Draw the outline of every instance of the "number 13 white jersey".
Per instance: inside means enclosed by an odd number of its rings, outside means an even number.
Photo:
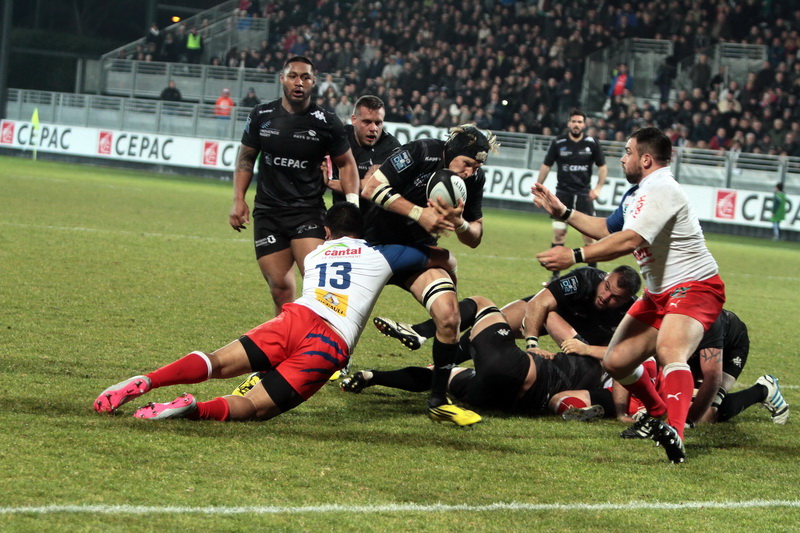
[[[421,271],[426,267],[427,255],[419,249],[398,245],[372,246],[362,239],[344,238],[326,241],[306,256],[302,296],[294,302],[308,307],[336,328],[352,352],[380,293],[391,275],[399,271]]]

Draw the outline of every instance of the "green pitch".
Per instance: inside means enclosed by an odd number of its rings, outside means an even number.
[[[0,406],[0,529],[7,532],[51,529],[91,531],[261,530],[274,531],[652,531],[797,530],[800,523],[800,361],[798,245],[739,237],[706,235],[728,287],[728,306],[747,322],[753,346],[740,382],[749,387],[763,372],[777,375],[793,411],[787,426],[772,425],[766,410],[756,405],[729,423],[687,430],[687,464],[674,467],[651,441],[621,441],[617,422],[567,423],[553,417],[526,419],[483,411],[484,421],[470,431],[430,423],[424,413],[425,395],[375,388],[350,396],[331,384],[297,410],[266,423],[195,423],[183,420],[148,422],[130,417],[140,400],[124,406],[118,416],[100,416],[92,410],[92,401],[103,388],[124,378],[156,368],[195,349],[211,351],[270,317],[272,305],[252,253],[252,230],[235,233],[226,222],[232,199],[231,183],[2,157],[0,161]],[[501,304],[535,292],[548,276],[532,258],[550,244],[550,222],[542,215],[486,209],[484,245],[472,251],[449,238],[441,243],[458,253],[460,295],[483,294]],[[353,368],[391,368],[428,363],[430,347],[412,353],[368,326],[354,357]],[[424,310],[403,292],[390,286],[374,312],[408,322],[424,318]],[[160,389],[148,395],[146,401],[167,401],[187,390],[203,400],[231,392],[238,379]],[[571,231],[569,243],[577,247],[580,238]]]

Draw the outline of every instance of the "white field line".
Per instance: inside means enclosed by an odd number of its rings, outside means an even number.
[[[729,509],[786,507],[793,508],[800,508],[800,500],[750,500],[742,501],[652,502],[605,503],[592,504],[586,503],[556,504],[497,503],[482,505],[457,505],[435,504],[426,505],[406,504],[290,506],[250,506],[236,507],[220,506],[198,507],[166,506],[106,505],[56,505],[44,506],[0,507],[0,514],[44,514],[73,513],[132,514],[136,515],[149,514],[197,514],[216,515],[259,514],[364,513],[410,513],[521,511],[556,511],[560,512],[660,510]]]

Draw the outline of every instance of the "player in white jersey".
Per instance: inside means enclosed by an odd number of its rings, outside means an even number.
[[[664,446],[669,459],[677,464],[684,461],[683,431],[692,398],[693,378],[687,361],[698,345],[702,337],[720,314],[725,298],[724,284],[718,275],[717,265],[707,248],[699,222],[682,191],[670,172],[671,142],[658,128],[647,127],[634,132],[628,141],[621,162],[626,178],[633,186],[625,194],[618,209],[607,218],[589,216],[568,208],[540,183],[532,187],[535,204],[587,235],[600,240],[593,244],[571,250],[561,247],[550,249],[537,255],[540,264],[549,270],[561,270],[583,261],[607,261],[632,253],[639,264],[646,288],[644,296],[633,305],[617,329],[605,354],[603,366],[611,376],[642,401],[650,416],[638,421],[632,429]],[[662,384],[658,392],[640,364],[653,355],[663,369]]]
[[[135,376],[108,388],[97,397],[93,406],[97,412],[113,412],[121,405],[156,388],[172,385],[197,383],[211,379],[225,379],[253,372],[261,372],[262,380],[244,396],[229,395],[198,403],[191,394],[185,394],[168,403],[151,403],[135,412],[134,417],[149,419],[177,418],[229,420],[270,419],[293,408],[309,398],[327,382],[332,374],[346,365],[377,299],[388,279],[394,274],[442,266],[433,263],[422,250],[400,245],[371,246],[359,238],[362,231],[361,213],[355,204],[344,202],[331,207],[326,216],[326,241],[306,257],[302,297],[286,305],[277,317],[251,330],[238,339],[213,352],[207,353],[196,351],[146,375]]]
[[[685,194],[673,177],[668,166],[652,172],[629,196],[630,200],[622,210],[624,219],[623,229],[631,230],[640,235],[646,242],[632,252],[638,263],[647,288],[650,293],[659,294],[674,286],[687,281],[708,279],[718,273],[718,266],[707,248],[699,221],[687,201]],[[609,231],[619,231],[616,227]]]

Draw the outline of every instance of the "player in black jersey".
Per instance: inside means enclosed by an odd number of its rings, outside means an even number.
[[[594,216],[593,201],[598,197],[607,176],[607,167],[603,151],[597,140],[585,135],[586,125],[586,114],[578,109],[571,109],[567,128],[567,133],[554,139],[551,143],[539,171],[537,183],[543,183],[547,177],[552,166],[557,163],[557,173],[556,196],[569,208]],[[552,246],[564,246],[568,227],[566,223],[554,219],[552,224],[554,233]],[[597,166],[598,179],[595,188],[591,187],[592,168],[593,164]],[[594,241],[591,237],[583,236],[587,245]],[[559,277],[559,272],[554,271],[551,280]]]
[[[723,309],[721,314],[704,335],[697,349],[688,360],[695,382],[696,391],[687,419],[687,426],[692,427],[700,423],[710,423],[727,421],[756,403],[762,403],[768,410],[774,423],[785,424],[789,416],[789,407],[782,395],[777,378],[769,374],[760,376],[753,386],[730,394],[748,359],[750,343],[747,326],[733,311]],[[634,402],[632,409],[627,392],[620,386],[615,386],[614,397],[609,389],[601,389],[566,392],[567,396],[576,397],[582,401],[602,406],[602,410],[592,412],[611,417],[616,416],[626,422],[630,422],[631,409],[635,410],[642,406]],[[629,429],[620,434],[626,438],[639,438],[643,436]],[[654,380],[658,374],[654,362],[652,374]],[[575,419],[585,420],[590,417],[580,417],[575,412]]]
[[[250,210],[245,199],[257,158],[259,162],[259,177],[253,212],[255,249],[259,266],[269,286],[277,315],[284,304],[295,299],[294,263],[303,273],[305,256],[323,242],[325,205],[322,198],[327,185],[320,166],[327,154],[339,169],[342,190],[350,201],[358,205],[359,184],[356,164],[342,124],[336,115],[320,108],[310,100],[316,80],[315,68],[308,58],[296,56],[287,61],[280,75],[283,92],[282,98],[254,107],[246,123],[234,173],[234,200],[229,219],[232,228],[240,232],[250,221]]]
[[[724,308],[717,320],[704,335],[697,349],[688,361],[697,385],[697,391],[688,415],[687,422],[691,425],[703,422],[715,422],[728,420],[753,404],[761,402],[770,412],[773,422],[777,424],[785,424],[789,416],[789,407],[782,395],[777,379],[770,375],[760,376],[755,385],[745,390],[729,393],[747,362],[750,344],[747,325],[733,312]]]
[[[617,325],[635,300],[641,285],[641,279],[634,269],[625,265],[617,266],[610,274],[593,267],[578,268],[551,282],[537,294],[511,302],[501,309],[516,338],[526,338],[526,349],[548,358],[553,354],[540,349],[538,345],[538,336],[548,334],[559,347],[567,353],[590,356],[601,359]],[[397,339],[412,350],[418,349],[436,330],[432,320],[412,325],[397,322],[384,317],[375,317],[374,323],[382,333]],[[474,305],[469,298],[458,303],[461,316],[471,316],[474,312]],[[462,319],[461,330],[466,331],[471,325],[470,321]]]
[[[358,168],[359,177],[362,183],[375,170],[395,151],[399,148],[400,144],[394,136],[384,130],[385,107],[383,101],[376,96],[370,95],[361,96],[356,102],[351,117],[351,124],[344,126],[346,134]],[[338,176],[338,169],[334,168],[332,180],[327,184],[331,189],[334,203],[345,201],[345,197],[341,190],[341,183]],[[363,214],[372,204],[368,200],[361,198],[361,209]]]
[[[476,408],[490,408],[518,414],[536,415],[546,413],[554,395],[565,390],[600,387],[602,368],[598,358],[558,353],[547,357],[520,349],[516,344],[512,330],[501,311],[488,299],[479,296],[469,298],[473,312],[464,319],[473,324],[466,341],[462,343],[475,368],[455,367],[449,370],[449,392],[456,398]],[[380,385],[422,393],[430,388],[432,369],[427,367],[407,367],[392,371],[360,371],[343,383],[343,390],[357,393],[369,386]]]
[[[520,408],[517,402],[524,397],[525,410],[531,413],[538,412],[547,406],[550,395],[567,390],[578,382],[600,388],[599,375],[595,375],[614,330],[635,300],[642,281],[634,268],[624,265],[616,268],[609,274],[592,267],[577,268],[551,283],[536,295],[512,302],[502,309],[503,324],[478,337],[473,325],[481,320],[480,301],[489,301],[480,297],[467,298],[459,302],[462,330],[472,330],[462,335],[456,361],[475,360],[475,381],[470,383],[482,385],[468,394],[470,404],[477,407],[484,406],[513,411]],[[395,371],[360,371],[342,385],[345,391],[358,392],[365,386],[381,385],[412,390],[428,390],[408,387],[411,377],[429,376],[429,370],[411,367]],[[375,323],[383,333],[396,338],[413,349],[419,346],[437,330],[431,320],[411,326],[376,316]],[[530,369],[527,358],[520,356],[513,339],[523,337],[523,330],[528,332],[526,348],[539,372],[540,378],[536,387],[518,390]],[[562,351],[556,354],[538,348],[538,335],[549,334]],[[564,409],[579,405],[573,402],[564,404]],[[473,374],[466,374],[457,379],[473,378]],[[451,382],[450,391],[460,397]],[[581,380],[584,372],[590,377],[586,381]]]
[[[431,394],[428,405],[429,418],[438,422],[451,422],[463,427],[480,421],[480,415],[449,404],[446,395],[447,382],[458,350],[459,317],[455,283],[455,259],[449,251],[436,246],[439,235],[454,231],[459,241],[473,248],[481,243],[483,232],[481,207],[485,177],[481,169],[490,151],[497,150],[494,135],[484,133],[471,124],[452,129],[448,140],[420,139],[404,145],[364,182],[362,196],[377,204],[366,215],[367,241],[377,244],[402,244],[423,247],[430,256],[450,258],[450,272],[443,269],[431,269],[390,281],[408,290],[428,311],[436,323],[436,333],[432,351],[434,365]],[[454,207],[441,202],[429,202],[426,193],[427,180],[435,171],[447,168],[465,180],[468,199]]]

